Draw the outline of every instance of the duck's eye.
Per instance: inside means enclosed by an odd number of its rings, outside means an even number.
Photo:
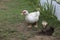
[[[23,14],[27,12],[25,11],[22,12]]]

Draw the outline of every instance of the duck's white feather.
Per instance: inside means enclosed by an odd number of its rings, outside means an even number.
[[[31,14],[26,15],[25,20],[27,21],[25,22],[32,23],[37,22],[39,20],[40,12],[38,11],[34,12],[29,13]]]

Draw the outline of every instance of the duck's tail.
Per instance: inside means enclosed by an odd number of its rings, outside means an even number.
[[[36,15],[39,16],[40,16],[40,11],[37,11]]]

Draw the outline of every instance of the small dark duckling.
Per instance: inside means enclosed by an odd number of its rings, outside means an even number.
[[[44,35],[52,35],[54,31],[54,27],[52,26],[48,26],[48,23],[46,21],[42,21],[42,28],[40,32],[39,33],[39,34]]]

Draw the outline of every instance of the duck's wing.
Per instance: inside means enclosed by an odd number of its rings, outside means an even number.
[[[36,13],[36,16],[40,16],[40,12],[38,10]]]
[[[35,17],[40,16],[40,12],[38,11],[36,12],[31,12],[30,15]]]

